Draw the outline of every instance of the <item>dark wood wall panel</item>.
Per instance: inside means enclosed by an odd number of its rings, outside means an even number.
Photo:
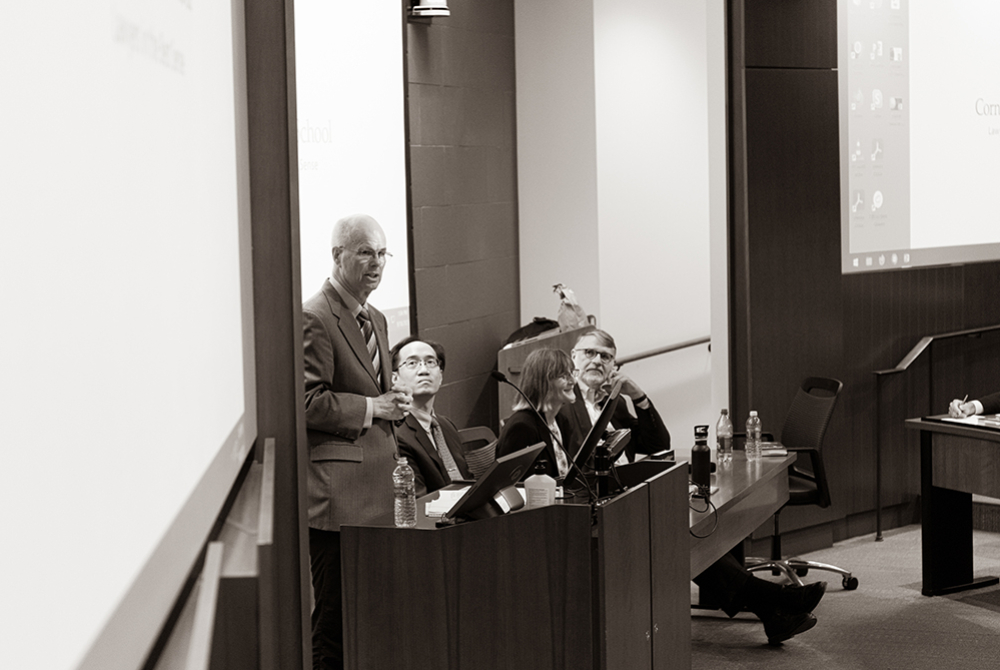
[[[442,343],[447,351],[445,382],[436,402],[436,409],[461,426],[487,425],[497,429],[497,387],[488,374],[495,367],[496,353],[507,336],[520,325],[516,159],[513,0],[451,0],[451,16],[408,24],[408,93],[411,170],[412,232],[417,334]]]
[[[839,264],[839,212],[838,124],[836,111],[837,77],[833,70],[747,68],[745,72],[746,92],[746,142],[748,238],[749,321],[752,389],[737,407],[737,417],[742,420],[750,409],[758,409],[766,430],[778,433],[799,383],[807,376],[844,377],[841,278]],[[826,519],[843,512],[850,480],[850,460],[831,449],[828,469],[834,492],[835,506],[823,514]],[[837,413],[828,430],[828,445],[842,444],[845,426],[842,414]],[[796,526],[797,509],[786,516]]]
[[[836,44],[836,33],[829,30],[829,26],[836,26],[837,0],[748,0],[745,20],[746,67],[812,68],[832,69],[837,67]]]
[[[866,515],[875,509],[875,451],[877,418],[883,458],[883,506],[913,502],[919,492],[918,438],[903,429],[903,419],[945,410],[949,399],[969,393],[974,397],[1000,388],[1000,333],[938,342],[906,372],[882,379],[880,412],[876,417],[876,370],[894,367],[922,336],[1000,323],[1000,263],[840,275],[840,218],[835,1],[730,0],[730,112],[732,404],[740,421],[752,406],[761,412],[765,428],[779,429],[797,383],[807,374],[829,375],[841,379],[846,386],[827,433],[826,454],[834,504],[827,512],[805,507],[783,516],[783,527],[792,528]],[[856,522],[853,532],[874,530]]]

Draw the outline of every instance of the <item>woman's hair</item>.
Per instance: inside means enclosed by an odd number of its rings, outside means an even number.
[[[545,348],[535,350],[529,354],[523,367],[520,382],[522,390],[539,411],[544,411],[542,404],[548,397],[551,387],[551,381],[566,375],[572,375],[574,368],[572,360],[568,354],[561,350]],[[518,395],[513,405],[513,410],[527,409],[529,405]]]

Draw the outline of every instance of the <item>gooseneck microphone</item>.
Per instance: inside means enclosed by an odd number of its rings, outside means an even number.
[[[535,405],[519,387],[507,378],[505,374],[497,370],[492,370],[490,374],[496,380],[501,383],[504,383],[510,386],[522,397],[529,407],[541,420],[548,430],[547,421]]]
[[[559,442],[555,437],[548,425],[548,422],[535,405],[522,390],[520,387],[508,379],[505,374],[497,370],[492,370],[490,373],[492,377],[500,383],[504,383],[510,386],[522,397],[529,407],[541,421],[546,430],[550,435],[554,449],[556,443]],[[595,501],[597,497],[591,489],[585,475],[568,452],[565,451],[570,467],[576,468],[580,477],[587,489],[591,502]]]

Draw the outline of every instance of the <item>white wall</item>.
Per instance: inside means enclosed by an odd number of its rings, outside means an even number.
[[[687,436],[696,423],[712,423],[728,397],[725,255],[726,196],[725,141],[724,6],[722,1],[646,0],[520,0],[515,4],[517,73],[519,200],[522,322],[538,315],[555,317],[558,301],[549,289],[558,280],[573,288],[583,307],[616,337],[621,357],[713,334],[713,356],[702,347],[628,366],[627,372],[638,379],[668,419],[675,435]]]
[[[518,200],[519,204],[520,292],[522,323],[528,323],[535,315],[555,318],[559,300],[551,290],[556,282],[572,287],[588,313],[599,313],[599,278],[596,133],[595,116],[593,12],[587,9],[589,3],[576,0],[515,0]]]

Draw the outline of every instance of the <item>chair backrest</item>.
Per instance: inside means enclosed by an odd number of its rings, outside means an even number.
[[[791,498],[788,504],[814,504],[826,509],[831,504],[829,488],[826,478],[824,462],[821,451],[825,433],[843,384],[839,380],[828,378],[810,377],[803,381],[791,405],[781,433],[781,442],[785,447],[811,449],[816,451],[809,452],[811,472],[802,467],[806,463],[797,461],[790,467],[789,474],[792,481],[799,475],[815,483],[814,494],[803,499]]]
[[[843,384],[838,379],[811,377],[803,381],[793,400],[780,435],[781,443],[789,447],[799,447],[821,449],[824,436]]]
[[[495,455],[497,439],[491,428],[484,426],[464,428],[458,431],[465,453],[466,463],[473,477],[478,480],[481,475],[495,462]]]
[[[490,428],[486,426],[475,426],[467,428],[459,429],[458,433],[464,447],[468,450],[474,450],[497,440],[496,436]]]

